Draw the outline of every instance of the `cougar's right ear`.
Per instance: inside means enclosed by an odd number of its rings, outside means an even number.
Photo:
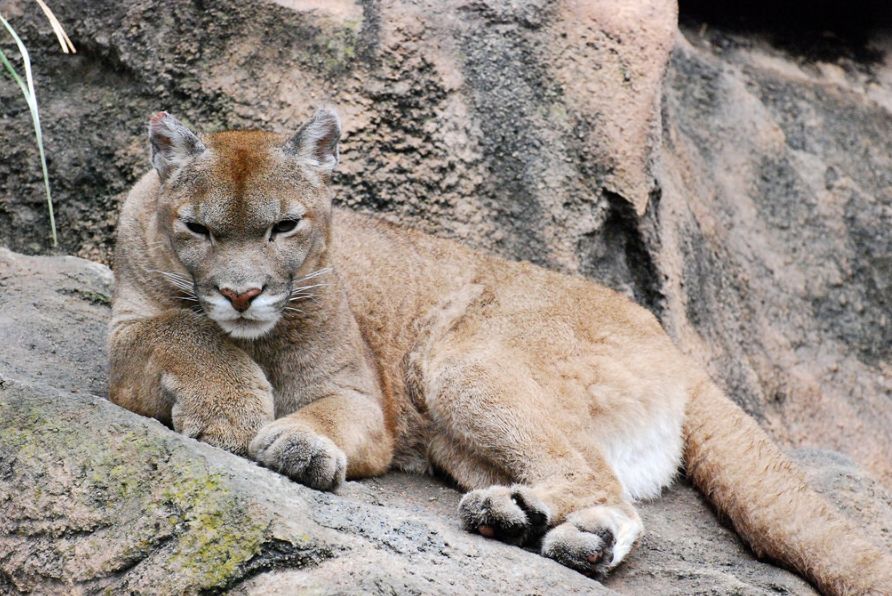
[[[151,116],[149,120],[148,132],[151,154],[151,161],[163,182],[176,170],[193,158],[205,151],[205,147],[197,135],[175,118],[166,112],[162,111]]]

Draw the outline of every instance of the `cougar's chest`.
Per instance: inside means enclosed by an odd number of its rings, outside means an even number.
[[[275,418],[287,415],[308,404],[319,396],[318,387],[320,383],[318,365],[311,352],[292,342],[273,339],[272,340],[248,342],[242,347],[261,368],[272,386],[275,403]]]

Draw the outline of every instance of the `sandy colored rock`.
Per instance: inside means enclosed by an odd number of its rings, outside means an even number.
[[[844,70],[823,63],[797,62],[768,44],[718,32],[705,35],[686,30],[678,39],[665,84],[663,147],[661,157],[663,192],[658,215],[661,248],[654,251],[657,267],[665,276],[661,291],[665,299],[662,322],[685,350],[706,359],[710,372],[776,439],[789,446],[818,446],[839,450],[892,484],[892,358],[892,112],[878,100],[892,90],[887,84],[892,67],[892,37],[871,42],[884,61],[864,65],[840,58]]]

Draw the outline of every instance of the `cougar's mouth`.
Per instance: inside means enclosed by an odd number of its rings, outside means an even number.
[[[237,311],[228,304],[216,304],[214,300],[210,300],[205,310],[209,317],[216,322],[227,333],[233,337],[243,339],[255,339],[269,333],[281,319],[287,308],[288,293],[284,294],[262,294],[256,298],[247,309],[241,312]]]
[[[243,315],[233,319],[214,320],[226,333],[235,338],[242,339],[256,339],[270,332],[278,321],[278,317],[272,320],[264,319],[265,320],[252,319]]]

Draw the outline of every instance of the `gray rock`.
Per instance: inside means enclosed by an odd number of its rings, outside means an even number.
[[[813,594],[797,576],[754,559],[733,533],[721,525],[701,497],[682,480],[660,499],[641,505],[647,531],[641,545],[603,586],[534,553],[462,532],[455,513],[460,493],[435,479],[396,473],[347,485],[336,495],[312,491],[244,459],[179,435],[159,423],[118,408],[103,398],[103,344],[108,316],[109,272],[105,267],[74,257],[33,257],[0,250],[0,476],[0,592],[65,593],[191,593],[210,590],[249,594],[334,593],[413,594],[498,593],[541,594],[564,593],[758,594],[769,593]],[[815,484],[847,514],[868,526],[876,542],[892,546],[892,495],[842,456],[812,450],[800,456]]]
[[[107,394],[106,349],[106,327],[110,316],[113,279],[111,271],[105,266],[74,257],[24,257],[0,247],[0,370],[13,377],[29,379],[33,383],[75,392],[103,395]]]

